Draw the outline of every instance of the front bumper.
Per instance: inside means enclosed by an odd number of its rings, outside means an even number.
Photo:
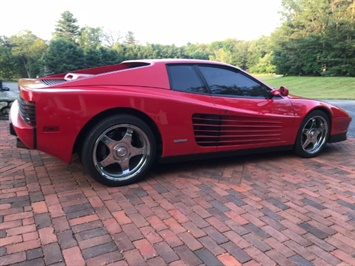
[[[343,133],[335,135],[331,135],[329,138],[328,142],[331,143],[343,141],[347,140],[347,132]]]

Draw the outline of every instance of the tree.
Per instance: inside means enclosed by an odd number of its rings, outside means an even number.
[[[16,72],[15,59],[11,53],[11,45],[7,37],[3,36],[0,36],[0,79],[4,79],[9,80],[13,78],[15,76]]]
[[[248,70],[247,62],[248,62],[247,58],[248,54],[249,42],[245,41],[240,41],[234,40],[236,41],[234,46],[235,46],[233,50],[232,49],[233,55],[233,59],[232,64],[241,68],[245,70]]]
[[[232,55],[231,51],[227,50],[225,50],[222,48],[221,48],[214,52],[214,54],[209,56],[209,59],[213,61],[218,61],[230,64],[232,63]]]
[[[125,39],[124,43],[127,44],[136,44],[137,42],[134,36],[134,33],[132,31],[128,31],[125,37]]]
[[[40,60],[47,48],[46,43],[31,32],[27,30],[19,33],[19,34],[10,37],[11,46],[11,53],[15,59],[15,61],[17,68],[17,72],[22,76],[26,76],[30,78],[39,75],[40,71]]]
[[[61,14],[61,18],[57,23],[53,36],[55,39],[62,38],[66,39],[67,40],[76,42],[79,37],[79,27],[77,24],[77,19],[75,18],[74,17],[72,13],[68,11],[66,11]]]
[[[355,54],[355,0],[282,0],[284,22],[282,26],[273,33],[274,47],[274,62],[278,73],[294,75],[343,75],[354,76]]]
[[[98,66],[102,65],[101,62],[101,58],[100,51],[99,49],[89,48],[84,50],[85,66],[85,68],[89,68]]]
[[[258,60],[257,64],[251,66],[249,69],[250,72],[253,73],[263,74],[268,73],[275,73],[275,67],[271,62],[272,57],[272,53],[268,53],[266,54]]]
[[[247,68],[249,72],[256,73],[274,73],[276,67],[272,64],[273,54],[272,45],[271,47],[272,41],[269,36],[263,36],[256,40],[250,41],[247,53]]]
[[[105,47],[100,47],[97,49],[89,49],[85,51],[84,50],[85,62],[85,67],[87,68],[101,66],[120,63],[124,60],[123,56],[119,55],[115,50]]]
[[[227,40],[213,42],[209,45],[209,49],[211,53],[210,60],[220,61],[234,65],[239,67],[243,69],[247,69],[247,52],[249,43],[245,41],[239,41],[235,39],[225,39]]]
[[[116,51],[115,50],[104,47],[100,47],[99,49],[100,53],[100,58],[101,60],[100,65],[105,65],[116,64],[122,62],[124,59],[124,57]]]
[[[89,49],[98,49],[101,45],[103,38],[104,37],[102,28],[96,27],[98,28],[93,28],[88,26],[81,29],[80,34],[78,41],[79,46],[85,51]]]
[[[109,31],[105,30],[105,32],[103,34],[103,45],[108,47],[111,48],[116,44],[119,43],[122,38],[122,37],[119,32]]]
[[[183,49],[184,58],[192,58],[208,60],[211,54],[209,51],[208,46],[207,44],[196,44],[188,43],[187,45],[182,47]]]
[[[83,50],[79,46],[72,42],[63,38],[55,39],[50,42],[47,50],[45,54],[43,62],[46,75],[66,72],[83,68],[85,67],[85,63]]]

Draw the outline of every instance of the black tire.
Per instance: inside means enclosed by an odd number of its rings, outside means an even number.
[[[316,110],[307,115],[301,124],[298,133],[296,141],[294,148],[294,152],[300,156],[308,158],[314,157],[318,155],[324,148],[328,140],[329,135],[330,125],[329,117],[322,111]]]
[[[143,121],[135,116],[122,114],[109,117],[97,123],[93,129],[89,132],[84,141],[81,151],[81,157],[84,169],[92,177],[100,183],[110,186],[119,186],[131,184],[143,178],[151,167],[154,161],[156,153],[156,141],[152,132],[148,125]]]

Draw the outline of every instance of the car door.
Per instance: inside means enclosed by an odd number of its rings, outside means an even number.
[[[237,149],[262,148],[266,147],[291,145],[294,120],[294,111],[291,103],[287,97],[271,97],[270,88],[241,70],[232,67],[224,66],[199,65],[198,68],[205,80],[211,92],[212,98],[214,102],[220,110],[220,122],[219,137],[216,143],[219,151],[225,151]]]
[[[169,156],[174,155],[195,154],[217,152],[217,146],[208,140],[216,134],[214,128],[216,128],[213,118],[219,117],[220,109],[214,103],[210,93],[205,83],[198,72],[194,64],[183,64],[168,64],[167,67],[171,91],[169,92],[170,100],[168,101],[169,107],[164,109],[171,111],[167,116],[169,117],[168,134],[163,134],[166,139],[166,143],[172,144],[165,146],[164,155]]]

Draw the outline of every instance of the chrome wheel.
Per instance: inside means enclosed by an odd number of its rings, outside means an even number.
[[[319,116],[311,118],[311,119],[307,122],[303,128],[302,133],[302,146],[303,150],[310,154],[317,153],[320,149],[325,143],[328,132],[328,125],[326,121],[323,117]]]
[[[301,126],[297,139],[295,147],[295,151],[300,155],[306,157],[312,157],[317,155],[324,147],[327,141],[329,132],[329,120],[327,116],[324,112],[320,111],[314,111],[306,117],[304,121]]]
[[[111,186],[118,186],[130,184],[143,178],[149,170],[154,162],[156,147],[156,141],[152,131],[148,125],[142,120],[134,116],[122,114],[120,115],[114,115],[106,118],[96,124],[87,135],[82,145],[81,156],[84,168],[94,179],[103,184]]]
[[[150,155],[150,144],[147,135],[140,129],[134,125],[126,124],[122,124],[111,127],[102,133],[95,142],[93,153],[93,161],[96,168],[102,175],[111,180],[127,180],[137,175],[145,164]]]

